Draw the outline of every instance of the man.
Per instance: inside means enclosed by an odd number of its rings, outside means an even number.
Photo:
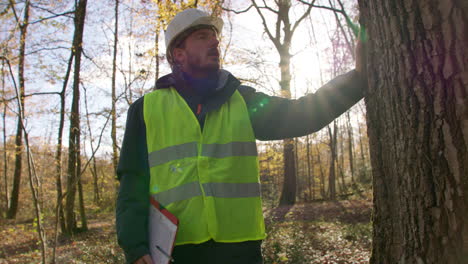
[[[262,263],[261,242],[265,237],[261,203],[257,154],[255,140],[274,140],[302,136],[317,131],[329,123],[361,99],[365,81],[361,78],[360,53],[358,57],[357,69],[333,80],[313,94],[294,100],[266,95],[240,83],[232,74],[220,68],[219,36],[223,21],[197,9],[188,9],[176,15],[167,28],[166,35],[167,56],[172,68],[172,73],[157,80],[156,90],[137,100],[129,109],[120,160],[117,173],[120,181],[116,220],[118,240],[125,253],[128,263],[153,263],[149,257],[147,224],[150,194],[179,219],[180,223],[173,255],[176,263],[257,264]]]

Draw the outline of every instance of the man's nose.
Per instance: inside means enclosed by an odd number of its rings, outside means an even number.
[[[219,43],[219,39],[217,35],[216,34],[212,36],[211,43],[211,47],[218,47],[220,42]]]

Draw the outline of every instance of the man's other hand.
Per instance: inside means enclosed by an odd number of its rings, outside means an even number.
[[[154,264],[150,256],[151,255],[144,255],[144,256],[135,261],[133,264]]]

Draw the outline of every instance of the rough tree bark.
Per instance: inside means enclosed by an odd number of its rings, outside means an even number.
[[[73,91],[72,107],[70,115],[69,146],[69,151],[67,175],[67,184],[66,205],[65,212],[67,233],[72,234],[77,231],[75,218],[74,207],[76,192],[76,188],[79,181],[81,170],[79,165],[80,153],[80,120],[79,103],[80,93],[79,89],[80,85],[80,70],[82,47],[82,42],[86,10],[87,0],[80,0],[77,4],[74,21],[75,27],[73,42],[74,62],[75,60],[74,68]]]
[[[367,122],[373,171],[374,205],[373,221],[374,229],[371,263],[465,263],[468,259],[468,52],[468,0],[451,0],[443,1],[425,0],[391,1],[359,0],[362,24],[368,29],[369,39],[367,50],[368,88],[366,92]]]

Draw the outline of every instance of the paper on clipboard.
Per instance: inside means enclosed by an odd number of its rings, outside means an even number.
[[[152,197],[150,197],[149,228],[149,240],[150,252],[153,263],[158,264],[167,264],[172,260],[171,256],[175,241],[178,228],[178,219],[166,209],[161,207],[161,205]]]

